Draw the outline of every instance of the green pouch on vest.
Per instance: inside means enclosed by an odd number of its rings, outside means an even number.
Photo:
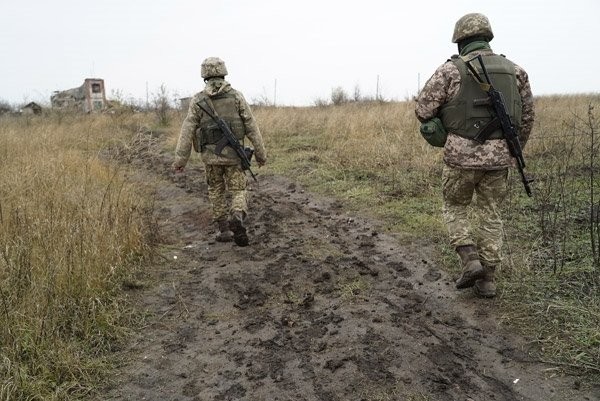
[[[424,139],[431,145],[437,147],[444,147],[447,137],[447,133],[440,119],[436,117],[431,119],[426,122],[421,124],[420,128],[420,132]]]

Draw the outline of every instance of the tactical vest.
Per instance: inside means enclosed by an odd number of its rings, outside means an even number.
[[[243,141],[245,134],[245,126],[236,106],[236,97],[233,91],[229,91],[215,96],[209,97],[219,117],[227,123],[231,130],[238,140]],[[199,128],[196,133],[198,142],[201,149],[206,145],[216,144],[223,138],[223,134],[214,120],[203,112]],[[204,108],[210,109],[205,100],[206,95],[201,97],[199,101]]]
[[[465,62],[459,56],[453,56],[451,60],[456,66],[460,72],[461,82],[458,94],[450,101],[441,108],[440,117],[446,130],[463,137],[473,139],[488,122],[496,117],[490,105],[486,94],[468,69]],[[522,113],[522,106],[521,99],[518,89],[514,64],[501,55],[483,55],[483,61],[491,81],[496,89],[503,94],[507,111],[518,134]],[[499,139],[504,138],[500,127],[490,135],[489,139]],[[484,79],[483,71],[479,71],[480,76]]]

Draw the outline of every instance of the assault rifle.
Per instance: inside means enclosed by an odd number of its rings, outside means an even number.
[[[241,164],[242,170],[249,172],[254,181],[257,181],[256,177],[250,168],[252,155],[253,155],[253,149],[247,147],[243,147],[242,145],[233,133],[228,125],[223,119],[219,117],[210,100],[211,99],[206,99],[205,101],[209,109],[205,108],[200,102],[198,105],[217,125],[223,134],[223,138],[217,143],[214,153],[220,156],[225,146],[229,145],[236,153],[241,160]]]
[[[515,158],[520,176],[526,192],[529,197],[533,196],[529,185],[533,180],[526,177],[524,172],[525,164],[522,152],[522,148],[514,125],[511,120],[510,116],[507,112],[503,94],[494,87],[488,74],[481,55],[479,55],[469,60],[464,60],[467,66],[482,89],[488,94],[488,99],[475,99],[475,105],[484,104],[490,105],[496,116],[487,124],[473,140],[483,144],[497,128],[501,128],[511,156]],[[485,83],[476,68],[471,64],[474,60],[478,61],[485,78]]]

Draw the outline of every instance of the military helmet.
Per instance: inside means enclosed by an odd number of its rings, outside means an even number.
[[[452,43],[458,43],[467,38],[477,36],[484,37],[491,41],[494,37],[490,23],[488,19],[485,15],[478,13],[471,13],[465,15],[459,19],[456,23],[452,39]]]
[[[201,78],[207,79],[213,77],[225,77],[228,73],[224,61],[217,57],[210,57],[205,59],[202,63],[201,68]]]

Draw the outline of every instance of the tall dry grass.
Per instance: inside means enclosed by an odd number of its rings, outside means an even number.
[[[127,130],[116,117],[52,115],[43,117],[3,118],[0,124],[0,309],[0,400],[60,400],[76,398],[85,395],[106,369],[103,355],[115,345],[129,313],[118,300],[119,283],[146,251],[145,220],[148,203],[139,197],[140,191],[127,182],[119,168],[99,159],[99,150],[111,142],[126,140]]]
[[[301,108],[258,108],[255,112],[270,155],[269,168],[273,171],[290,175],[302,180],[316,190],[345,199],[349,207],[361,207],[367,203],[380,216],[386,216],[391,224],[415,229],[440,232],[439,222],[432,216],[421,218],[409,213],[409,208],[439,203],[438,196],[428,197],[437,187],[437,182],[431,179],[441,171],[441,152],[428,146],[420,137],[413,107],[410,103],[353,103],[337,106]]]
[[[359,169],[373,171],[384,171],[388,173],[410,169],[427,169],[439,162],[439,153],[419,138],[418,122],[414,117],[414,108],[411,103],[353,103],[341,106],[302,108],[258,108],[255,113],[260,125],[261,131],[271,146],[287,153],[305,150],[317,150],[321,161],[327,167],[343,169]],[[278,152],[272,152],[276,158]]]

